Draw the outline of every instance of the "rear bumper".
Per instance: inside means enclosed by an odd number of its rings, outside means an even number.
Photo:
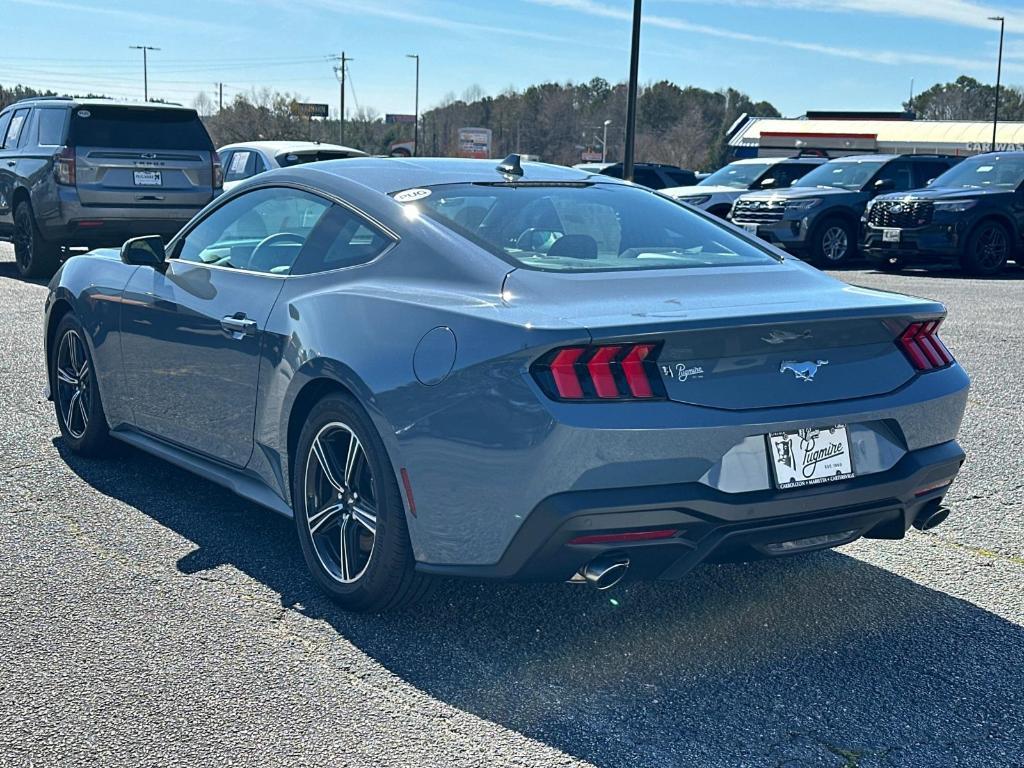
[[[818,487],[784,491],[774,489],[731,495],[697,483],[561,493],[541,501],[520,528],[498,563],[475,566],[417,564],[417,570],[438,574],[531,581],[565,581],[592,559],[610,552],[630,559],[630,577],[648,579],[679,579],[700,563],[758,559],[841,545],[860,537],[900,539],[924,507],[939,503],[964,462],[964,453],[955,441],[907,453],[891,470]],[[571,544],[580,535],[676,529],[670,538],[626,544]],[[825,536],[827,540],[784,549],[772,545]]]
[[[962,242],[958,228],[951,224],[900,230],[900,242],[885,242],[882,237],[885,229],[865,224],[862,235],[862,251],[870,261],[876,262],[898,257],[906,261],[956,261],[961,254]]]
[[[161,235],[167,240],[179,231],[203,206],[167,206],[146,204],[117,206],[81,204],[75,188],[60,188],[60,203],[52,215],[41,217],[38,224],[45,240],[67,246],[108,247],[120,246],[127,238],[143,235]]]

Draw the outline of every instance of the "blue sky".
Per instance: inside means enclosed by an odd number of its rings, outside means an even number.
[[[0,55],[0,81],[138,99],[142,94],[141,54],[128,46],[141,43],[162,48],[150,55],[150,95],[190,104],[201,89],[213,94],[215,82],[225,82],[225,98],[261,85],[336,106],[338,88],[328,56],[344,50],[351,58],[348,104],[384,113],[413,111],[414,63],[404,55],[417,52],[422,58],[421,107],[425,109],[476,84],[488,94],[545,81],[625,80],[632,0],[178,0],[174,4],[143,0],[0,0],[0,22],[6,33]],[[898,109],[915,79],[917,90],[964,73],[993,82],[999,25],[985,18],[997,14],[1008,18],[1003,82],[1024,84],[1024,0],[644,0],[641,81],[669,80],[711,89],[731,86],[774,103],[784,114],[797,115],[808,109]]]

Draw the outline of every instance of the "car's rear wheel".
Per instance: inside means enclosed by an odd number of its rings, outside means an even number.
[[[349,610],[374,612],[402,607],[422,598],[429,588],[430,578],[416,572],[400,491],[386,451],[368,416],[353,399],[340,393],[327,396],[312,409],[298,441],[293,472],[293,505],[299,538],[305,560],[315,579],[341,606]]]
[[[968,239],[962,259],[962,267],[971,274],[981,276],[991,276],[1001,272],[1010,256],[1011,246],[1011,237],[1005,226],[995,221],[984,221],[976,228]]]
[[[833,268],[844,264],[851,260],[856,255],[856,245],[854,229],[848,222],[840,218],[830,218],[823,222],[814,232],[811,244],[811,253],[812,259],[815,264],[824,268]]]
[[[59,428],[66,443],[74,453],[94,457],[110,450],[110,438],[97,384],[95,367],[85,337],[85,332],[77,318],[70,313],[61,320],[55,335],[53,347],[50,353],[50,380],[52,384],[52,396]]]
[[[24,279],[49,278],[58,269],[60,257],[60,247],[44,240],[35,222],[30,203],[23,200],[17,204],[14,214],[14,224],[13,239],[16,265],[19,275]]]

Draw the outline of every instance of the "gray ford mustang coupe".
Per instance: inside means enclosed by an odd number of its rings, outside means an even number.
[[[945,519],[944,498],[965,457],[956,441],[970,382],[936,333],[946,311],[936,302],[844,285],[720,220],[632,184],[567,168],[526,163],[511,155],[505,162],[431,159],[349,159],[271,171],[216,199],[167,244],[149,236],[68,260],[51,284],[44,321],[50,391],[63,440],[76,453],[99,455],[114,437],[229,487],[244,497],[295,519],[304,557],[316,581],[347,609],[377,611],[408,603],[427,592],[432,575],[579,581],[604,589],[622,578],[678,579],[699,563],[772,557],[841,545],[859,538],[901,539],[912,524],[925,530]]]

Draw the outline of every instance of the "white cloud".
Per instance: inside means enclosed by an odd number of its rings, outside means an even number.
[[[222,34],[223,29],[220,25],[199,21],[188,20],[170,16],[92,5],[85,5],[64,0],[8,0],[10,2],[28,6],[85,14],[107,16],[151,28],[164,29],[168,27],[175,28],[184,28]]]
[[[962,71],[973,70],[990,66],[990,61],[938,54],[924,54],[900,51],[855,48],[843,46],[804,42],[773,36],[768,36],[730,30],[725,28],[694,23],[681,18],[650,14],[645,12],[643,18],[644,25],[765,46],[781,47],[806,52],[878,64],[893,65],[913,64],[948,67]],[[621,7],[613,7],[590,0],[525,0],[533,4],[567,9],[597,17],[627,22],[633,17],[630,11]],[[1024,66],[1004,63],[1004,69],[1016,69],[1024,72]],[[877,0],[837,0],[841,2],[863,2],[872,3]],[[791,2],[814,2],[817,0],[791,0]],[[769,2],[781,3],[787,0],[761,0]]]

